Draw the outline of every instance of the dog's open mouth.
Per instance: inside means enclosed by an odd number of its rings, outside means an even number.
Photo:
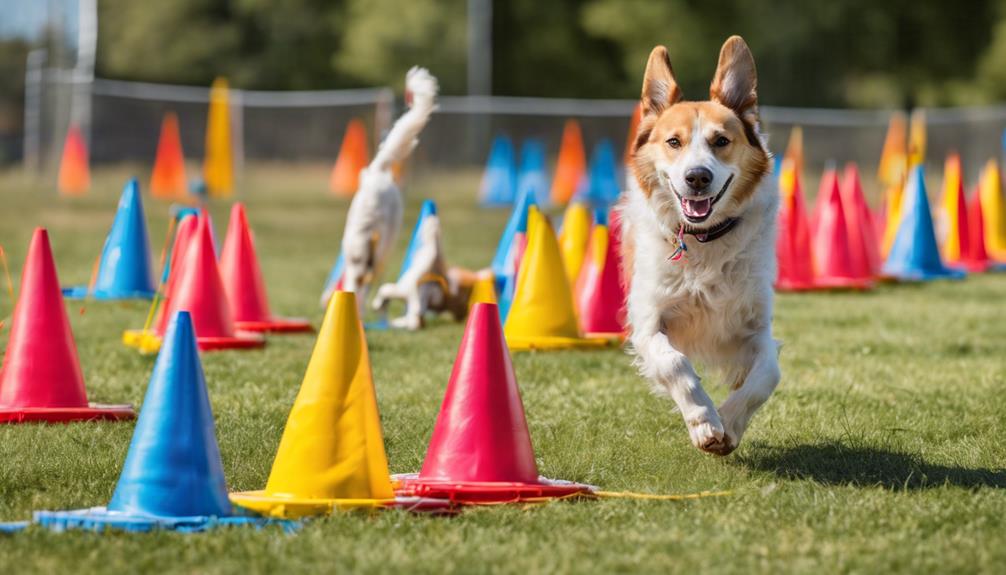
[[[734,178],[732,173],[716,196],[697,199],[686,198],[675,192],[680,202],[684,216],[691,223],[700,223],[708,219],[712,213],[713,206],[722,198]]]

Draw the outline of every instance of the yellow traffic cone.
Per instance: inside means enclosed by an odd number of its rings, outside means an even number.
[[[944,260],[951,262],[960,261],[962,252],[960,223],[961,212],[966,210],[966,206],[960,204],[962,185],[961,159],[957,153],[950,153],[945,160],[942,204],[942,208],[939,213],[937,229],[938,235],[942,236],[941,249],[941,254]]]
[[[886,212],[884,233],[882,244],[882,257],[886,257],[892,246],[898,229],[902,212],[902,199],[904,195],[904,179],[901,183],[889,185],[885,193]]]
[[[572,291],[563,266],[558,242],[548,219],[535,208],[531,207],[528,214],[528,238],[526,250],[520,265],[515,293],[505,324],[505,336],[511,350],[548,349],[564,349],[582,347],[602,347],[610,342],[606,339],[581,337],[573,304]]]
[[[565,211],[562,227],[559,236],[559,243],[567,278],[572,285],[576,282],[585,258],[591,227],[591,216],[587,207],[584,203],[577,201],[572,201]]]
[[[1006,261],[1006,204],[1004,200],[999,167],[995,159],[990,159],[983,170],[980,187],[980,195],[983,219],[985,243],[989,257],[999,261]]]
[[[229,94],[228,81],[223,78],[216,78],[212,84],[207,122],[206,139],[206,149],[203,170],[203,176],[209,195],[215,197],[228,197],[232,195],[234,186],[234,160],[232,151]]]
[[[804,151],[802,127],[798,125],[794,125],[791,130],[785,153],[783,157],[792,161],[795,171],[802,176],[804,167]]]
[[[497,300],[495,292],[494,279],[491,269],[484,272],[480,272],[474,283],[469,297],[468,306],[469,312],[476,303],[489,303],[496,304]]]
[[[233,503],[268,516],[288,518],[329,514],[332,510],[390,506],[396,502],[389,473],[367,348],[353,292],[336,292],[332,297],[301,387],[289,416],[265,490],[230,494]]]

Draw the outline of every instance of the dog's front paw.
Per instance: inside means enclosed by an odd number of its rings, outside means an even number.
[[[705,452],[722,456],[727,455],[734,450],[735,445],[716,416],[703,415],[686,421],[692,443],[697,448]]]

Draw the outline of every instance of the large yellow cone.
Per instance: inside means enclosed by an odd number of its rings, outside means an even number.
[[[287,518],[327,514],[337,509],[386,506],[395,502],[390,478],[366,343],[353,293],[337,292],[332,297],[301,387],[289,416],[265,491],[231,493],[233,503],[268,516]]]
[[[570,203],[565,212],[559,239],[560,248],[567,278],[571,284],[575,284],[586,255],[587,246],[590,235],[591,217],[587,206],[581,202],[575,201]]]
[[[952,153],[947,156],[945,163],[944,172],[942,207],[939,218],[939,230],[942,237],[941,248],[941,254],[944,260],[955,262],[961,259],[962,247],[960,241],[959,218],[961,210],[966,210],[966,206],[959,204],[962,176],[960,155]]]
[[[980,197],[982,210],[985,242],[988,255],[995,260],[1006,261],[1006,201],[1004,201],[1000,171],[997,161],[993,159],[988,161],[983,171],[980,186]]]
[[[212,84],[207,122],[206,139],[206,147],[203,171],[204,180],[209,194],[215,197],[229,197],[233,192],[234,184],[233,161],[229,107],[229,92],[227,79],[217,78]]]
[[[580,347],[599,347],[607,344],[609,340],[585,338],[580,336],[570,285],[565,272],[558,242],[549,220],[533,206],[528,213],[528,237],[526,250],[520,265],[515,293],[504,327],[506,340],[511,350],[546,349],[564,349]]]

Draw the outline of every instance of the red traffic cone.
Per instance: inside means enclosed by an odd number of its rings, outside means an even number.
[[[189,311],[195,326],[199,349],[206,350],[241,348],[259,348],[265,346],[265,341],[260,335],[247,332],[236,331],[218,268],[208,218],[201,215],[197,221],[197,227],[184,255],[176,281],[172,287],[172,293],[166,309],[170,318],[179,310]]]
[[[834,185],[838,179],[837,171],[830,164],[826,167],[822,174],[813,210],[810,215],[810,223],[812,235],[816,233],[823,213],[826,209],[829,195]]]
[[[870,275],[865,268],[856,269],[850,247],[849,230],[844,211],[837,177],[833,174],[827,178],[829,188],[823,191],[825,195],[818,200],[819,210],[817,225],[814,230],[813,251],[815,256],[817,283],[823,288],[867,288],[871,283]]]
[[[605,337],[619,340],[624,339],[624,327],[626,295],[620,280],[620,265],[619,240],[616,228],[603,225],[596,225],[593,230],[587,259],[580,274],[576,288],[576,299],[581,331],[588,337]]]
[[[810,228],[806,213],[799,177],[794,168],[792,160],[784,160],[780,178],[782,197],[779,215],[779,224],[777,242],[778,277],[776,283],[776,288],[781,291],[804,291],[816,288],[813,263]]]
[[[270,311],[265,287],[262,277],[252,236],[243,204],[235,203],[232,207],[228,229],[220,262],[220,272],[237,329],[256,332],[302,332],[311,331],[311,325],[307,320],[274,317]]]
[[[961,243],[961,257],[959,261],[951,262],[952,266],[964,269],[970,272],[984,272],[999,266],[989,257],[985,244],[984,222],[982,208],[980,189],[976,184],[970,200],[966,204],[966,210],[968,237]]]
[[[468,503],[494,503],[516,501],[529,498],[556,497],[589,491],[589,487],[573,483],[552,481],[539,477],[523,407],[496,305],[477,302],[472,309],[421,472],[417,475],[398,477],[402,495],[421,495]]]
[[[12,423],[37,421],[60,422],[100,419],[111,420],[132,419],[136,415],[130,405],[91,405],[88,401],[73,335],[65,309],[47,231],[38,227],[33,235],[22,275],[20,297],[14,310],[9,339],[0,376],[0,423]]]
[[[874,277],[878,274],[882,264],[879,252],[879,246],[874,217],[865,199],[857,166],[850,162],[844,170],[841,186],[842,205],[847,224],[851,258],[855,272],[860,276]]]
[[[162,301],[160,319],[155,330],[156,335],[163,335],[166,331],[170,316],[168,311],[177,279],[181,274],[186,253],[198,226],[198,216],[190,215],[182,218],[177,227],[170,257],[168,272],[162,291],[163,303]]]

